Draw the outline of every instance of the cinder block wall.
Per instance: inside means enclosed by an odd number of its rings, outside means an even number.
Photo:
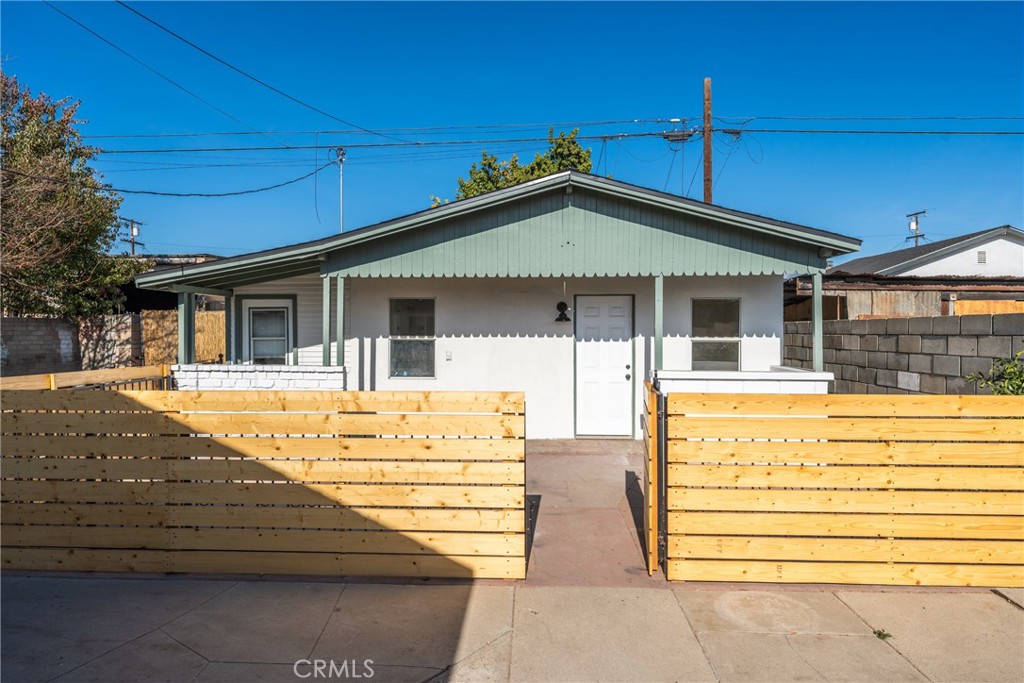
[[[61,319],[41,318],[3,317],[0,321],[0,374],[7,376],[76,371],[81,370],[81,354],[77,328],[73,322]]]
[[[835,375],[834,393],[890,393],[964,394],[987,393],[984,389],[979,392],[973,383],[965,379],[966,375],[979,372],[988,374],[994,359],[1010,357],[1024,348],[1024,314],[981,315],[825,321],[823,325],[825,370]],[[810,368],[812,364],[812,331],[810,322],[785,323],[784,364],[791,367]]]

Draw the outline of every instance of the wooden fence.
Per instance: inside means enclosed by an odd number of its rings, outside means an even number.
[[[168,388],[171,381],[171,373],[168,365],[155,365],[56,373],[4,377],[0,377],[0,390],[45,389],[51,390],[74,387],[80,388],[131,389],[161,389]]]
[[[668,579],[685,580],[870,584],[1023,586],[1024,576],[1024,398],[989,396],[740,395],[672,394],[668,398]]]
[[[177,310],[147,310],[142,312],[142,334],[145,363],[149,365],[166,363],[173,364],[178,362]],[[225,338],[225,311],[195,311],[195,357],[197,362],[204,363],[223,362],[226,357]]]
[[[525,572],[525,403],[522,393],[56,391],[4,391],[2,398],[2,565],[14,569],[161,572],[204,572],[524,578]]]

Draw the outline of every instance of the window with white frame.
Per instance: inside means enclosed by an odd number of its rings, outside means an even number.
[[[390,321],[389,326],[390,348],[390,363],[389,376],[394,377],[435,377],[435,299],[401,298],[390,300]]]
[[[238,324],[240,361],[258,365],[288,365],[295,362],[296,342],[295,299],[283,298],[244,298],[240,300]]]
[[[740,299],[722,298],[720,299],[695,299],[691,300],[692,370],[716,370],[739,371],[740,339]]]

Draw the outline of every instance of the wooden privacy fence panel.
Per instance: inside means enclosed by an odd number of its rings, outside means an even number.
[[[170,368],[166,365],[117,368],[46,374],[28,375],[9,377],[0,377],[0,390],[37,389],[56,389],[73,387],[84,388],[137,389],[162,389],[170,387],[171,377]]]
[[[842,583],[857,584],[1024,586],[1024,398],[999,396],[747,395],[673,394],[668,397],[668,579],[679,580]]]
[[[521,578],[525,576],[525,402],[521,393],[306,392],[30,391],[5,391],[2,397],[2,511],[2,561],[4,568],[53,570],[260,573]]]

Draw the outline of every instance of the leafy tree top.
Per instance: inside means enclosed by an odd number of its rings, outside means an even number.
[[[592,169],[591,148],[583,149],[577,140],[579,130],[575,129],[567,134],[563,131],[555,138],[553,127],[548,134],[549,149],[542,153],[536,154],[534,160],[523,165],[516,154],[506,161],[500,161],[497,156],[484,151],[480,162],[471,164],[467,180],[462,177],[457,178],[458,188],[456,194],[456,201],[468,198],[525,182],[567,169],[573,169],[588,172]],[[434,206],[448,202],[432,196]]]
[[[35,96],[14,77],[0,71],[0,150],[3,171],[0,175],[3,210],[0,214],[0,258],[4,262],[0,277],[0,304],[5,315],[43,315],[75,318],[112,312],[121,301],[119,287],[144,268],[146,264],[109,255],[118,238],[120,197],[105,186],[98,173],[88,165],[98,151],[84,144],[76,126],[83,122],[76,117],[80,103],[65,99],[54,101],[43,93]]]

